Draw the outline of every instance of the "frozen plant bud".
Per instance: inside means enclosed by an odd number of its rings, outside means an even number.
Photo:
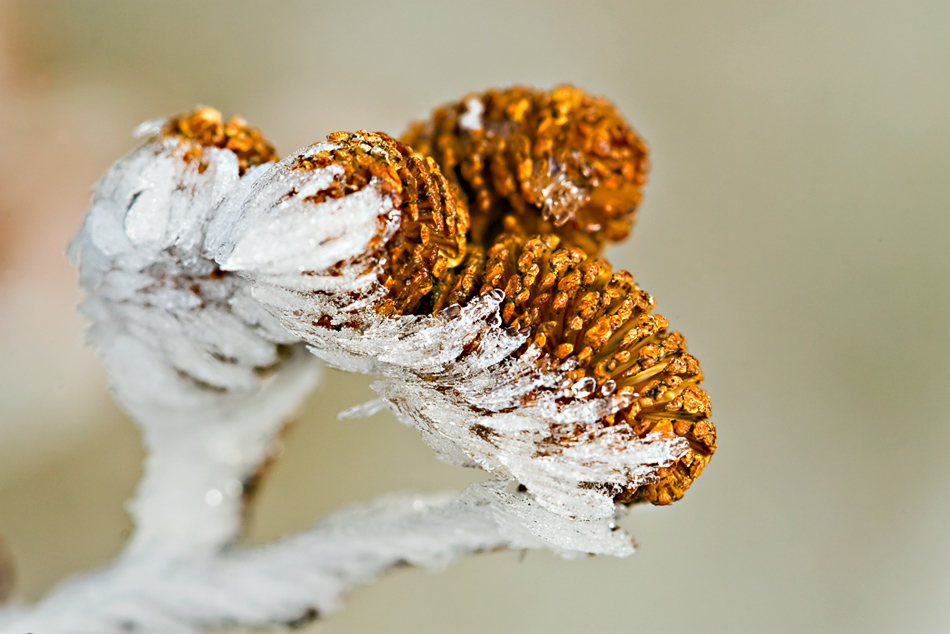
[[[687,352],[685,339],[679,332],[667,333],[668,320],[651,312],[655,304],[653,297],[640,289],[627,271],[614,271],[603,259],[591,258],[577,248],[561,246],[556,235],[527,238],[503,233],[489,251],[482,279],[482,293],[491,288],[504,288],[507,293],[500,312],[505,325],[533,333],[519,352],[523,354],[532,346],[545,352],[541,359],[571,360],[560,368],[574,398],[595,399],[597,385],[601,386],[600,396],[618,404],[616,409],[595,421],[579,425],[564,424],[555,426],[552,436],[561,445],[601,429],[622,430],[632,444],[652,436],[685,439],[687,448],[674,463],[657,468],[655,480],[641,485],[635,477],[629,481],[586,485],[611,492],[617,501],[629,502],[641,499],[662,505],[679,500],[710,459],[716,448],[715,426],[709,419],[711,409],[707,393],[697,385],[703,380],[698,360]]]
[[[154,353],[157,362],[175,371],[178,377],[212,389],[252,389],[259,385],[262,372],[278,363],[286,353],[280,346],[295,342],[270,316],[247,300],[243,279],[223,272],[213,260],[214,239],[209,239],[209,228],[227,206],[227,197],[247,191],[252,183],[274,160],[274,150],[257,129],[236,118],[223,122],[219,111],[204,107],[141,128],[148,135],[144,144],[113,166],[98,184],[85,223],[71,246],[71,256],[78,261],[82,283],[89,296],[81,309],[95,323],[89,337],[107,354],[130,355],[124,336]]]
[[[552,232],[595,255],[605,244],[628,236],[648,170],[646,145],[608,100],[588,94],[574,86],[561,86],[549,91],[520,86],[510,88],[469,95],[438,108],[427,121],[415,124],[402,138],[407,144],[437,160],[447,178],[458,185],[469,202],[472,219],[472,239],[477,242],[491,241],[501,229],[529,234]]]
[[[237,533],[242,502],[237,496],[213,506],[204,503],[204,491],[221,490],[231,481],[251,479],[267,453],[267,445],[313,385],[318,365],[278,321],[251,298],[248,281],[220,269],[213,256],[220,250],[220,237],[235,215],[234,200],[242,200],[258,177],[273,167],[274,151],[258,130],[237,117],[225,122],[216,110],[204,107],[141,127],[144,144],[112,166],[97,185],[90,208],[70,250],[87,296],[80,309],[92,323],[88,337],[105,359],[116,398],[141,427],[150,456],[139,496],[130,507],[139,528],[128,551],[152,555],[213,548]],[[183,495],[184,482],[201,493]]]
[[[375,373],[387,378],[374,386],[403,420],[416,426],[443,458],[520,480],[547,507],[572,517],[603,517],[613,512],[613,503],[645,499],[660,505],[678,500],[715,450],[715,434],[697,360],[687,353],[682,335],[666,333],[666,319],[652,314],[653,298],[636,287],[633,278],[550,233],[532,237],[519,232],[500,234],[488,248],[464,238],[468,211],[433,162],[383,134],[361,133],[339,133],[284,160],[260,180],[245,202],[231,238],[234,250],[223,259],[223,269],[241,273],[256,284],[254,295],[280,317],[286,328],[309,343],[315,354],[344,369]],[[598,395],[597,385],[612,385]]]
[[[361,131],[351,134],[342,132],[330,135],[326,142],[304,148],[280,162],[259,184],[243,204],[241,215],[231,233],[232,252],[222,256],[224,270],[244,271],[250,276],[265,278],[298,291],[318,289],[323,281],[334,289],[345,283],[356,284],[346,302],[357,298],[356,288],[372,281],[370,292],[383,292],[375,306],[379,314],[402,314],[427,310],[419,304],[449,268],[456,267],[464,257],[468,216],[432,160],[413,154],[408,147],[383,134]]]
[[[197,160],[199,172],[207,167],[207,162],[202,162],[203,150],[211,148],[226,149],[232,152],[238,160],[239,175],[243,175],[250,167],[275,161],[277,157],[273,147],[257,128],[248,125],[244,119],[236,116],[225,122],[220,112],[211,107],[200,107],[195,110],[166,120],[161,126],[161,137],[179,141],[187,161]]]

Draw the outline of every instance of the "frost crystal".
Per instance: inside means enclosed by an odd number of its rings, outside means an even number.
[[[482,116],[485,110],[482,101],[476,97],[471,97],[465,101],[466,110],[459,120],[460,126],[467,130],[473,131],[482,129],[483,125],[482,120]]]

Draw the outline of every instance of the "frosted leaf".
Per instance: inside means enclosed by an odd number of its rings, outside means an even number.
[[[259,325],[271,319],[261,310],[256,323],[249,323],[233,313],[229,300],[242,295],[246,283],[236,276],[214,277],[217,264],[203,255],[205,230],[216,210],[230,193],[242,191],[237,182],[259,177],[261,170],[250,170],[242,180],[234,153],[216,148],[204,148],[201,167],[183,157],[177,137],[154,137],[109,170],[94,193],[92,206],[71,247],[71,256],[79,265],[82,284],[89,296],[82,310],[100,324],[109,323],[108,328],[96,328],[105,338],[126,331],[160,349],[172,367],[212,385],[245,389],[260,382],[252,377],[256,368],[276,362],[275,344],[288,342],[286,334]]]

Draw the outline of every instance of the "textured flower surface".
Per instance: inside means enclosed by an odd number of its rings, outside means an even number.
[[[473,95],[439,109],[400,140],[373,131],[337,132],[280,160],[259,130],[207,107],[140,127],[145,142],[106,173],[71,249],[87,297],[81,309],[92,322],[89,338],[105,359],[116,398],[142,428],[149,459],[131,510],[137,527],[125,552],[108,569],[65,583],[37,606],[0,610],[0,631],[95,632],[111,629],[175,632],[232,624],[256,627],[299,623],[336,608],[346,591],[401,563],[437,565],[467,553],[500,548],[545,548],[566,556],[594,553],[624,556],[633,552],[632,539],[613,522],[632,503],[643,500],[662,505],[679,499],[708,462],[717,445],[698,362],[627,271],[616,271],[599,255],[604,245],[629,233],[646,173],[646,146],[608,102],[567,86],[550,91],[519,88]],[[488,471],[495,479],[469,487],[461,496],[398,496],[337,514],[307,532],[258,549],[235,547],[246,505],[278,434],[319,377],[318,357],[337,368],[375,375],[379,399],[349,414],[388,407],[447,461]]]
[[[435,158],[447,176],[471,202],[473,236],[476,241],[490,241],[499,231],[516,229],[527,234],[555,232],[595,255],[604,244],[626,238],[633,223],[648,169],[646,145],[610,102],[571,86],[562,86],[550,91],[520,86],[468,95],[457,102],[439,107],[427,121],[414,124],[402,139],[418,151]]]
[[[375,386],[404,421],[416,425],[443,457],[519,480],[544,505],[584,519],[611,515],[613,502],[643,498],[661,505],[679,499],[707,462],[716,445],[707,395],[697,384],[702,378],[697,360],[687,353],[682,335],[666,332],[667,320],[651,313],[655,301],[625,272],[613,272],[608,263],[562,243],[557,234],[500,233],[487,249],[473,237],[467,244],[460,230],[468,225],[463,199],[457,200],[435,163],[382,134],[341,132],[284,160],[260,180],[226,241],[234,250],[221,256],[224,270],[239,272],[254,283],[255,295],[319,356],[344,369],[373,372],[387,378]]]

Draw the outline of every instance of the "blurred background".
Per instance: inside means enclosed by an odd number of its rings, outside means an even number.
[[[950,631],[950,388],[950,3],[944,2],[413,2],[0,2],[0,535],[17,566],[16,595],[34,601],[65,576],[104,564],[120,550],[132,527],[122,506],[134,490],[144,456],[136,429],[111,401],[100,361],[82,343],[84,324],[74,310],[81,297],[64,249],[83,216],[92,184],[112,162],[135,146],[130,132],[141,121],[207,103],[261,127],[283,155],[337,130],[376,129],[396,134],[437,105],[473,90],[521,82],[546,87],[569,81],[612,99],[652,145],[652,176],[633,237],[609,254],[615,264],[632,271],[703,364],[719,431],[719,453],[683,501],[667,509],[636,508],[624,522],[641,546],[634,558],[564,561],[545,553],[499,553],[470,557],[440,572],[400,570],[353,594],[343,610],[309,627],[314,632],[425,632]],[[395,490],[461,489],[479,474],[440,463],[415,434],[388,414],[339,423],[336,412],[370,398],[369,380],[329,371],[290,434],[254,508],[247,540],[257,544],[306,527],[335,508]]]

